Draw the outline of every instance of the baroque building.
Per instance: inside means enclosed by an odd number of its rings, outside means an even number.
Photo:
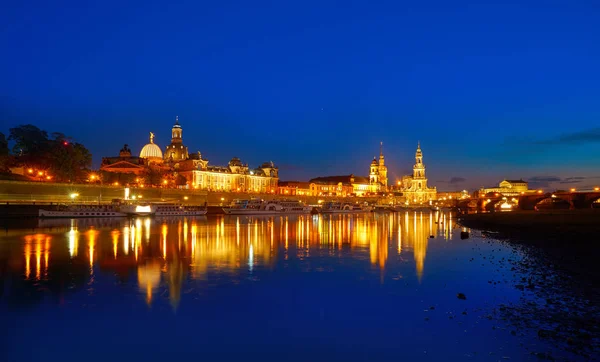
[[[250,169],[247,164],[242,163],[240,159],[236,157],[232,158],[227,166],[213,166],[208,164],[208,160],[203,159],[200,153],[197,158],[188,160],[180,163],[176,166],[178,173],[185,177],[190,185],[196,189],[216,191],[250,192],[263,193],[275,193],[278,185],[278,169],[273,162],[265,162],[261,166],[254,169]]]
[[[174,125],[172,128],[172,135],[171,142],[166,148],[164,155],[164,160],[167,162],[176,162],[185,160],[189,158],[188,149],[187,147],[183,145],[182,134],[182,128],[178,120],[178,115]]]
[[[116,173],[129,173],[137,175],[143,174],[146,170],[148,166],[148,160],[145,158],[136,156],[132,156],[131,151],[126,143],[120,151],[118,157],[103,157],[101,162],[100,171]]]
[[[380,185],[378,191],[386,191],[388,186],[387,169],[385,165],[385,161],[383,153],[383,144],[381,141],[380,146],[380,150],[379,161],[374,157],[372,162],[370,166],[369,183],[373,185]]]
[[[480,197],[489,193],[498,193],[504,196],[515,196],[527,193],[535,193],[537,190],[529,190],[527,181],[521,179],[517,180],[507,180],[505,179],[499,183],[499,187],[495,187],[487,188],[481,187],[479,191]]]
[[[422,151],[420,147],[420,143],[418,143],[417,150],[415,156],[415,164],[413,167],[413,175],[408,175],[403,177],[401,183],[401,191],[403,195],[408,203],[422,203],[437,199],[437,191],[435,187],[428,187]]]
[[[314,196],[326,195],[333,196],[364,196],[381,192],[386,192],[388,188],[387,167],[385,163],[381,142],[379,161],[375,157],[370,164],[368,177],[356,176],[352,174],[348,175],[319,177],[309,180],[311,194]]]

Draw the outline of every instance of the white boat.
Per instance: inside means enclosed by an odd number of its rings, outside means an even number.
[[[225,214],[232,215],[246,215],[269,214],[280,214],[283,210],[283,206],[273,202],[265,202],[262,200],[254,198],[249,200],[243,199],[237,199],[233,200],[229,207],[224,207],[222,208]]]
[[[312,206],[307,205],[298,200],[287,200],[273,200],[268,203],[279,205],[282,207],[281,213],[288,214],[307,214],[312,212]]]
[[[206,215],[207,211],[206,207],[194,206],[188,206],[172,204],[166,204],[162,205],[156,205],[155,216],[201,216]]]
[[[121,211],[119,206],[111,205],[58,205],[55,207],[50,207],[46,209],[40,209],[38,214],[40,218],[105,218],[124,217],[128,214],[121,212]]]
[[[327,202],[321,207],[320,213],[359,213],[368,212],[372,211],[372,207],[368,206],[368,205],[347,203],[337,202]]]

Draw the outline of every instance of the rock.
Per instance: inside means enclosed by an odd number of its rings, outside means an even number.
[[[458,293],[457,296],[458,299],[465,300],[467,299],[465,294],[461,293]]]

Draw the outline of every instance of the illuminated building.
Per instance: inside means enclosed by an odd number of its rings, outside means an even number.
[[[498,193],[505,196],[515,196],[520,195],[524,193],[534,193],[538,190],[529,190],[527,182],[521,179],[517,180],[507,180],[505,179],[499,183],[499,187],[486,188],[482,187],[481,188],[478,194],[482,197],[489,193]]]
[[[364,196],[369,194],[387,191],[387,168],[385,165],[384,156],[382,150],[382,144],[381,142],[379,162],[375,157],[370,165],[370,170],[369,177],[354,176],[353,174],[340,176],[330,176],[313,178],[309,181],[310,185],[310,189],[313,196],[329,195],[330,196]]]
[[[129,148],[126,143],[120,151],[118,157],[103,157],[100,169],[100,171],[119,173],[131,173],[139,175],[146,171],[148,164],[148,160],[143,157],[132,156]]]
[[[401,190],[400,190],[408,203],[422,203],[437,199],[437,191],[435,187],[428,187],[422,153],[419,142],[415,156],[416,161],[413,167],[413,175],[403,176],[401,184]]]
[[[388,185],[387,172],[387,168],[385,165],[384,157],[382,149],[383,148],[382,141],[380,144],[380,151],[379,162],[375,157],[371,163],[370,168],[369,183],[372,185],[377,185],[378,187],[377,191],[385,191]]]
[[[440,200],[463,200],[469,198],[470,198],[470,196],[467,190],[464,190],[460,191],[455,191],[437,192],[437,199]]]
[[[183,145],[182,136],[182,128],[179,123],[177,115],[176,121],[172,129],[172,135],[171,144],[167,146],[164,155],[164,160],[170,162],[176,162],[185,160],[189,158],[188,152],[188,148]]]
[[[249,169],[248,164],[243,164],[239,158],[235,157],[230,161],[227,167],[215,166],[208,165],[208,160],[202,160],[200,153],[197,159],[191,159],[185,162],[180,163],[177,168],[180,174],[186,178],[191,186],[196,189],[218,191],[232,191],[247,192],[276,193],[278,182],[278,169],[273,162],[266,162],[256,169]]]
[[[297,196],[295,195],[303,196],[312,196],[313,194],[311,190],[311,185],[309,182],[287,181],[278,181],[277,193],[283,195]]]

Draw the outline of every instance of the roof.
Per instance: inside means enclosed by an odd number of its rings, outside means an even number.
[[[503,180],[510,183],[526,183],[528,182],[521,179],[517,180]]]
[[[291,181],[279,181],[278,184],[278,186],[283,187],[289,187],[304,188],[308,189],[310,185],[310,183],[309,182]]]
[[[314,178],[309,181],[310,183],[333,184],[344,183],[348,184],[352,183],[350,178],[354,178],[354,183],[369,183],[369,178],[365,177],[350,175],[343,175],[341,176],[332,176],[320,177]]]
[[[153,143],[150,143],[145,145],[142,149],[140,153],[140,157],[145,158],[149,158],[154,157],[163,159],[163,155],[161,150],[159,146]]]

